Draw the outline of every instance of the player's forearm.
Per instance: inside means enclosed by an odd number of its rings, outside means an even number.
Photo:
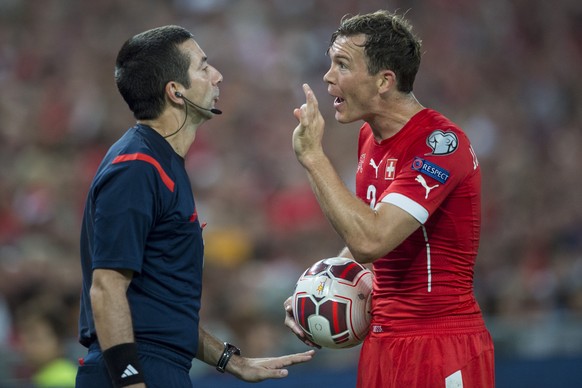
[[[348,251],[355,260],[362,262],[369,262],[376,258],[369,249],[373,247],[371,239],[375,233],[374,226],[376,219],[376,212],[349,191],[325,155],[321,156],[304,164],[313,190],[323,212],[334,228],[347,245]]]

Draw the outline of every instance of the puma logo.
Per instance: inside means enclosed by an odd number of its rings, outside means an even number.
[[[431,190],[439,186],[438,184],[429,187],[426,181],[422,175],[416,175],[418,176],[414,179],[418,182],[426,189],[425,199],[428,199],[428,196]]]
[[[377,179],[378,177],[378,170],[380,165],[376,165],[375,161],[372,159],[371,158],[369,163],[375,170],[375,175]]]
[[[372,327],[372,331],[375,333],[382,333],[383,331],[383,330],[382,326],[378,325],[373,325]]]

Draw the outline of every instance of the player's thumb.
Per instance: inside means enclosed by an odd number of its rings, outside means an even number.
[[[293,110],[293,114],[295,118],[299,121],[301,120],[301,112],[300,108],[296,108]]]

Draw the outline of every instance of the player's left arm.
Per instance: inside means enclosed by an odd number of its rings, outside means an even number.
[[[306,171],[313,190],[323,212],[334,228],[346,244],[349,251],[355,260],[361,263],[368,263],[387,254],[401,243],[421,225],[419,221],[410,214],[398,207],[391,204],[380,204],[373,210],[357,197],[346,187],[323,150],[321,142],[324,129],[324,121],[318,108],[317,100],[309,87],[305,84],[306,103],[294,111],[295,117],[300,121],[293,134],[293,145],[297,158]]]
[[[288,371],[285,367],[311,360],[315,351],[310,351],[277,357],[259,358],[248,358],[241,355],[232,355],[226,366],[225,370],[240,379],[249,382],[257,382],[269,379],[283,378],[288,375]],[[199,343],[196,358],[212,366],[216,366],[224,351],[224,343],[219,340],[200,326],[199,331]]]

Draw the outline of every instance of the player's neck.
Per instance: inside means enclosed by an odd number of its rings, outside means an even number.
[[[366,120],[370,125],[374,134],[376,141],[380,142],[397,134],[410,120],[410,119],[424,108],[412,93],[402,94],[392,100],[383,108],[381,113],[374,115],[370,120]]]

